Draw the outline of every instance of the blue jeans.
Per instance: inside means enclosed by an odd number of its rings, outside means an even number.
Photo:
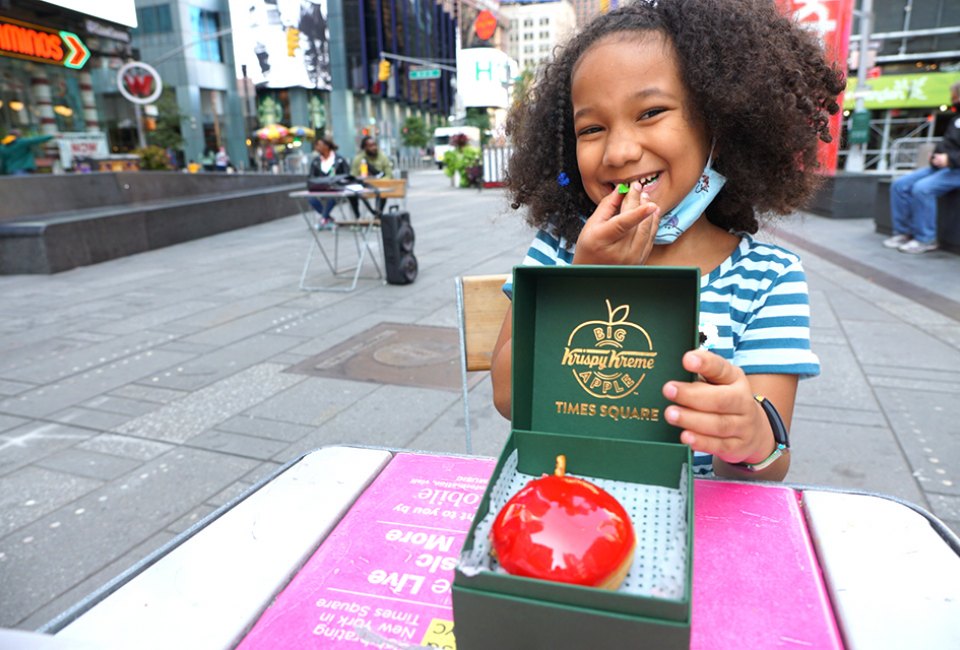
[[[329,219],[336,202],[334,199],[326,199],[308,198],[308,202],[313,209],[320,214],[322,219],[325,220]]]
[[[937,198],[952,190],[960,188],[960,169],[925,167],[899,178],[892,183],[891,192],[891,210],[894,234],[910,235],[920,242],[929,243],[937,241]]]

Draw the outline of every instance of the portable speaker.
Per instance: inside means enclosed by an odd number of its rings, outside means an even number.
[[[391,284],[410,284],[416,279],[418,271],[418,264],[413,252],[415,240],[415,234],[410,222],[409,213],[405,211],[401,212],[395,208],[381,215],[381,232],[385,263],[386,281]]]

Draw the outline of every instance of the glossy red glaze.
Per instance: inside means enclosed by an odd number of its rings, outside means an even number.
[[[491,533],[493,547],[500,565],[510,574],[589,586],[600,584],[623,565],[632,552],[635,540],[633,528],[628,515],[618,501],[602,489],[584,480],[567,476],[548,475],[531,481],[508,501],[495,520]]]

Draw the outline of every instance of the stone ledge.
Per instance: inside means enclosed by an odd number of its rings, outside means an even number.
[[[0,221],[0,274],[55,273],[265,222],[295,214],[300,207],[287,194],[303,187],[303,181],[290,182],[291,177],[285,177],[286,183],[213,194],[208,193],[97,208],[25,216],[14,220]]]

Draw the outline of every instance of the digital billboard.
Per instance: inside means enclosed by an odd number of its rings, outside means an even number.
[[[331,89],[329,37],[326,0],[231,0],[232,35],[237,66],[246,65],[247,75],[255,85],[271,88],[300,87],[323,90]]]

